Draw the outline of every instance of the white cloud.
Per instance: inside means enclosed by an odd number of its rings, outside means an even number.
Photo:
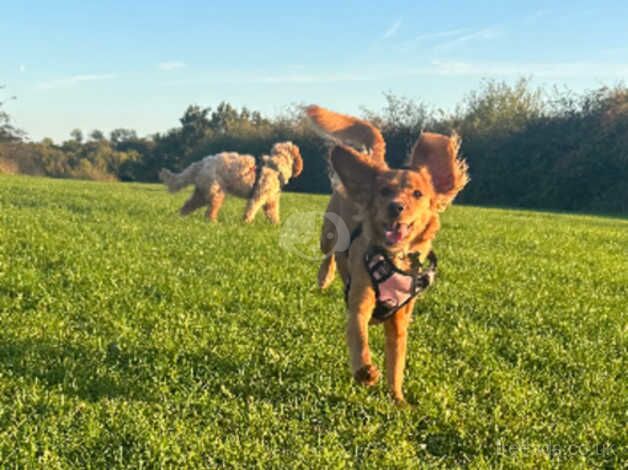
[[[438,39],[445,38],[462,35],[468,31],[468,29],[461,28],[457,29],[424,33],[418,35],[412,39],[399,44],[398,49],[403,52],[408,51],[408,50],[420,45],[431,42]]]
[[[166,86],[178,86],[203,83],[234,83],[264,85],[285,85],[304,86],[322,84],[372,82],[380,81],[388,86],[395,79],[410,79],[414,77],[458,77],[481,78],[501,78],[506,79],[530,76],[539,79],[569,79],[573,78],[600,79],[621,79],[628,76],[628,63],[613,62],[557,62],[553,63],[504,61],[470,61],[451,59],[441,59],[428,62],[421,66],[413,67],[402,64],[393,65],[389,63],[371,63],[367,66],[356,66],[355,70],[331,71],[327,73],[318,71],[298,70],[270,71],[244,72],[225,71],[214,75],[210,78],[201,78],[197,77],[167,82]]]
[[[19,71],[21,72],[25,72],[26,68],[27,67],[23,64],[20,64],[19,67]]]
[[[544,63],[522,62],[472,62],[445,60],[437,60],[432,62],[432,66],[413,72],[419,75],[429,74],[433,75],[456,76],[497,77],[514,77],[530,75],[539,78],[580,78],[584,77],[603,78],[622,78],[628,75],[628,63],[580,62]]]
[[[290,74],[271,76],[260,77],[252,80],[252,82],[259,83],[275,84],[292,83],[298,84],[317,83],[351,82],[354,81],[369,81],[377,78],[363,73],[343,73],[339,74],[335,74]]]
[[[43,89],[66,88],[74,86],[84,82],[98,81],[115,79],[118,76],[114,74],[86,74],[82,75],[76,75],[69,77],[45,82],[39,83],[38,88]]]
[[[476,40],[489,40],[499,37],[503,32],[497,27],[488,27],[479,30],[473,31],[467,28],[460,28],[448,30],[423,33],[416,36],[412,39],[398,44],[398,50],[402,52],[406,52],[418,46],[424,48],[428,44],[432,44],[433,50],[445,50]],[[436,42],[441,39],[443,42]]]
[[[198,77],[175,80],[169,80],[161,84],[168,86],[178,86],[196,84],[203,84],[216,83],[272,85],[293,84],[298,85],[334,83],[345,82],[359,82],[376,80],[381,77],[373,73],[355,72],[347,72],[311,73],[305,70],[301,71],[294,71],[286,70],[282,72],[252,71],[246,72],[224,71],[220,73],[213,74],[211,78],[202,78]]]
[[[481,78],[515,78],[523,76],[530,76],[543,79],[561,79],[586,77],[604,79],[621,79],[628,76],[628,63],[576,62],[539,63],[531,62],[476,62],[452,60],[434,60],[430,64],[416,68],[410,68],[372,65],[369,72],[324,74],[289,74],[263,77],[251,80],[257,83],[279,84],[288,83],[297,84],[372,81],[427,76],[474,77]]]
[[[386,39],[391,37],[396,34],[400,27],[402,23],[402,18],[398,18],[384,33],[383,32],[382,39]]]
[[[501,30],[496,27],[489,27],[476,31],[459,35],[453,39],[444,42],[436,45],[434,49],[442,50],[461,45],[468,42],[478,40],[492,40],[502,35]]]
[[[187,66],[185,63],[181,61],[166,61],[158,64],[158,68],[163,71],[170,71],[183,68]]]
[[[458,29],[448,30],[436,32],[428,33],[421,34],[415,37],[414,41],[420,41],[436,39],[447,37],[456,36],[466,33],[469,30],[464,28],[460,28]]]

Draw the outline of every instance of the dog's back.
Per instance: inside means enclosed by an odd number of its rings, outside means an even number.
[[[255,182],[255,158],[250,155],[242,155],[235,152],[222,152],[217,154],[206,156],[201,160],[194,162],[179,173],[174,173],[165,168],[161,170],[159,176],[161,181],[165,183],[171,192],[176,192],[192,184],[199,188],[208,188],[216,181],[223,184],[230,192],[247,198]]]
[[[256,178],[256,160],[252,155],[242,154],[235,152],[224,152],[207,157],[203,160],[205,167],[202,173],[213,179],[219,180],[223,186],[232,194],[241,197],[248,198],[254,186]]]

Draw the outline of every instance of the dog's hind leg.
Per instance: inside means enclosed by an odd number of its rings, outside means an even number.
[[[225,193],[219,184],[215,183],[210,187],[209,194],[209,202],[208,207],[206,212],[206,216],[209,220],[213,222],[217,220],[218,215],[224,201],[225,197]]]
[[[263,207],[264,212],[269,221],[274,224],[279,224],[280,220],[279,211],[279,199],[277,199],[266,202]]]
[[[318,273],[318,284],[321,289],[327,288],[331,283],[335,277],[336,265],[335,255],[333,251],[336,247],[338,239],[338,233],[335,225],[329,217],[324,216],[320,239],[320,249],[325,257],[321,263]],[[337,212],[338,196],[333,194],[326,210],[326,214]]]
[[[180,214],[184,216],[190,213],[203,206],[208,202],[203,191],[199,190],[199,188],[195,187],[194,191],[190,197],[185,203],[181,209]]]

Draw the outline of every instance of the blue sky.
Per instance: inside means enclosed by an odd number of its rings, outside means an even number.
[[[117,127],[135,128],[142,135],[174,127],[188,104],[212,106],[223,100],[274,115],[290,104],[315,102],[348,113],[360,112],[362,105],[375,110],[382,106],[384,90],[417,99],[432,106],[450,109],[485,77],[511,81],[520,76],[532,76],[537,85],[563,84],[578,91],[620,82],[628,76],[628,1],[555,1],[498,2],[404,1],[373,2],[361,1],[274,2],[150,1],[24,1],[4,2],[0,9],[0,83],[7,87],[0,91],[0,100],[16,94],[18,99],[5,104],[14,121],[36,140],[48,135],[56,140],[65,139],[72,128],[110,130]]]

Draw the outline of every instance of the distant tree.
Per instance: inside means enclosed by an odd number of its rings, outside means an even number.
[[[398,96],[390,92],[385,92],[384,96],[386,103],[382,111],[377,113],[369,110],[364,110],[366,118],[375,124],[384,131],[400,127],[412,129],[416,133],[426,126],[431,119],[431,115],[430,111],[426,105],[406,97]]]
[[[412,146],[422,130],[433,126],[432,114],[426,105],[406,97],[401,97],[388,92],[384,94],[386,104],[381,112],[376,112],[364,110],[366,118],[382,130],[387,144],[388,161],[394,168],[403,165]]]
[[[215,131],[221,133],[227,132],[240,118],[238,111],[230,104],[226,102],[221,102],[211,116],[211,128]]]
[[[16,99],[15,95],[4,100],[0,101],[0,142],[8,142],[17,141],[21,139],[24,134],[21,130],[15,128],[10,122],[10,118],[8,114],[2,109],[7,101]],[[0,86],[0,90],[5,88],[5,85]]]
[[[458,109],[453,125],[467,135],[472,134],[480,136],[487,135],[492,140],[522,130],[525,126],[539,118],[543,115],[546,107],[543,94],[541,89],[531,87],[531,78],[522,78],[513,84],[492,80],[485,81],[479,91],[474,91],[467,95],[462,105]]]
[[[80,129],[76,128],[77,129],[72,130],[70,134],[73,140],[78,143],[82,145],[84,138],[82,131]]]
[[[110,140],[112,144],[116,147],[123,143],[130,141],[136,141],[138,138],[136,131],[130,129],[118,128],[110,132]]]
[[[206,131],[211,126],[207,116],[210,110],[209,108],[202,108],[196,105],[191,105],[186,110],[183,116],[180,120],[182,127],[181,133],[184,141],[188,142],[197,140],[203,136]]]
[[[103,132],[97,129],[94,129],[90,134],[90,138],[94,141],[100,141],[105,140],[105,137]]]

